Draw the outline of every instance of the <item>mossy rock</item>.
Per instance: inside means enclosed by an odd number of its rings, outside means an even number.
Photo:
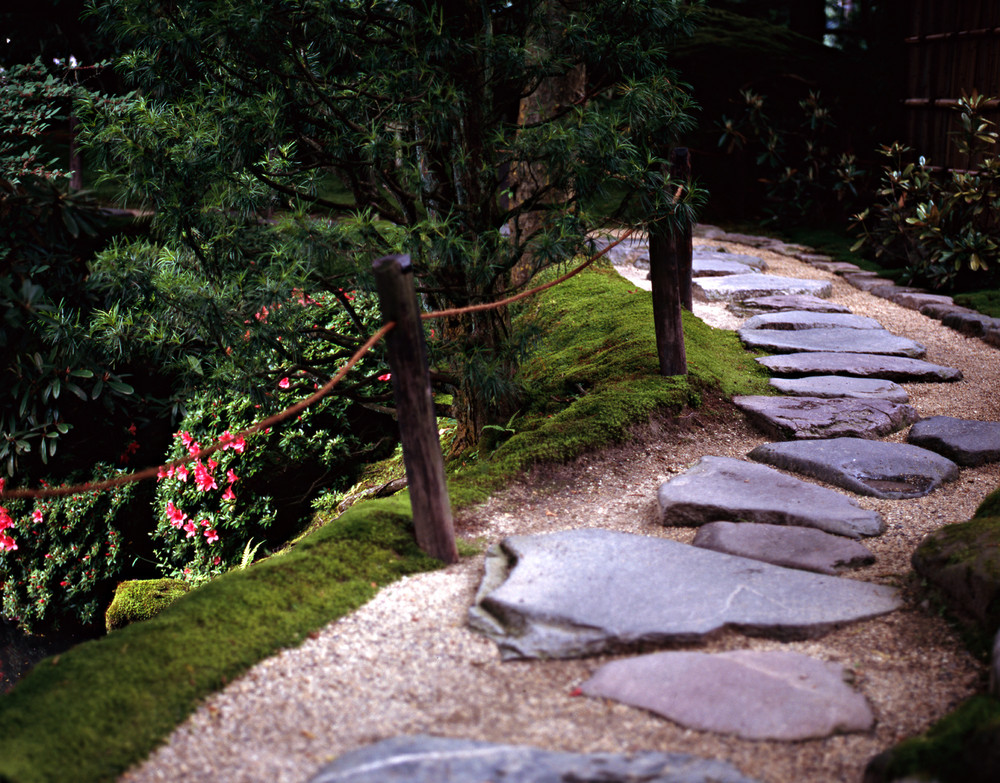
[[[967,701],[933,725],[925,734],[905,740],[896,746],[874,757],[866,767],[863,783],[887,783],[904,780],[934,780],[943,783],[992,783],[1000,779],[1000,699],[981,694]]]
[[[133,580],[120,583],[116,589],[114,597],[105,614],[105,624],[108,631],[122,628],[134,622],[145,620],[155,616],[181,596],[189,592],[190,586],[187,582],[165,578],[148,580]]]
[[[982,634],[993,635],[1000,626],[1000,516],[973,519],[967,522],[951,524],[937,530],[925,537],[912,556],[912,564],[918,573],[941,590],[946,601],[957,617],[973,620]]]

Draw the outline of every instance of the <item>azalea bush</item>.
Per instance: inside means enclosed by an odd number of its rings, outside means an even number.
[[[0,506],[0,594],[2,598],[2,615],[30,633],[70,621],[88,624],[99,618],[104,609],[103,600],[129,563],[123,548],[124,535],[122,521],[136,495],[136,485],[127,485],[110,490],[83,493],[61,498],[4,500]],[[74,483],[85,480],[100,481],[118,475],[121,471],[109,465],[98,465],[90,475],[78,474],[72,477]]]
[[[854,249],[863,248],[890,265],[904,267],[905,279],[937,288],[956,290],[1000,286],[1000,265],[997,258],[1000,247],[1000,160],[996,146],[999,135],[993,122],[983,118],[982,109],[990,99],[974,95],[961,98],[957,107],[960,131],[953,136],[956,148],[966,161],[967,169],[943,172],[934,168],[928,160],[909,147],[896,143],[883,147],[879,152],[885,159],[880,183],[871,206],[855,216],[854,227],[863,234]]]

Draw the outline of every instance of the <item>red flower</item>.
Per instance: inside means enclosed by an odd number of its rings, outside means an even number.
[[[229,485],[226,490],[222,495],[222,499],[228,501],[235,501],[236,497],[232,489],[232,485]]]
[[[391,373],[385,373],[385,374],[378,376],[378,380],[381,381],[387,381],[391,380]]]
[[[186,537],[190,538],[195,536],[197,532],[197,526],[194,522],[189,520],[186,524],[184,524],[183,528],[186,533]]]
[[[32,514],[32,521],[37,524],[42,523],[44,519],[43,512],[39,509],[35,509]]]
[[[284,377],[278,382],[278,386],[283,389],[287,389],[290,385],[290,381],[288,377]]]
[[[207,543],[213,543],[219,540],[219,537],[216,531],[212,528],[209,528],[204,531],[204,533]]]
[[[232,484],[239,480],[239,477],[235,473],[235,472],[233,469],[227,470],[227,478],[229,483]]]
[[[199,461],[194,462],[194,469],[196,484],[200,490],[205,491],[218,488],[214,478],[206,467]]]
[[[168,501],[166,509],[167,515],[171,526],[180,529],[187,518],[185,514],[175,507],[172,501]]]

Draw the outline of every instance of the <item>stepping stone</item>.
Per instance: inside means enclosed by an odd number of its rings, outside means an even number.
[[[698,526],[713,521],[725,521],[809,527],[852,538],[878,535],[885,531],[885,523],[877,512],[861,509],[856,502],[841,493],[809,483],[767,467],[742,460],[723,457],[705,456],[689,470],[661,485],[657,493],[664,525]]]
[[[805,527],[717,521],[706,524],[698,529],[692,545],[710,550],[761,561],[784,567],[835,575],[844,569],[869,565],[875,561],[875,557],[869,549],[857,541]]]
[[[874,441],[855,438],[837,438],[828,440],[800,441],[765,444],[753,449],[748,456],[752,459],[816,478],[864,495],[885,499],[905,499],[925,496],[943,483],[958,478],[959,469],[955,463],[933,452],[909,444]]]
[[[925,289],[917,287],[900,286],[888,281],[885,285],[872,288],[867,291],[871,294],[890,301],[895,297],[901,294],[908,293],[915,293],[924,294],[928,293]]]
[[[756,358],[757,362],[766,367],[774,374],[788,376],[817,375],[844,375],[857,377],[878,378],[901,382],[940,382],[961,380],[963,374],[958,369],[933,364],[919,359],[859,353],[803,352]]]
[[[692,254],[692,259],[695,270],[700,262],[717,262],[738,263],[752,268],[751,273],[755,270],[762,271],[767,268],[766,262],[758,256],[734,253],[702,247],[694,247]]]
[[[910,406],[881,399],[797,397],[755,396],[738,396],[733,399],[734,404],[746,413],[751,422],[769,437],[777,439],[809,439],[843,437],[875,438],[893,433],[919,420],[916,410]]]
[[[918,310],[923,315],[942,321],[944,317],[952,313],[975,313],[976,311],[953,304],[947,304],[929,303],[921,306]]]
[[[942,317],[942,324],[959,332],[973,336],[981,336],[989,329],[1000,326],[1000,319],[995,318],[975,312],[968,313],[952,312]]]
[[[639,646],[692,643],[727,626],[746,634],[785,639],[813,638],[847,623],[891,612],[901,604],[896,590],[887,586],[790,569],[702,549],[671,540],[598,529],[578,529],[543,535],[508,537],[487,552],[484,578],[469,614],[470,625],[496,641],[502,658],[571,658],[634,649]]]
[[[746,274],[712,278],[693,278],[692,283],[693,295],[697,298],[709,301],[729,301],[776,294],[808,294],[824,298],[830,297],[832,287],[829,282],[760,274]]]
[[[727,304],[727,309],[742,316],[765,312],[778,312],[794,310],[816,312],[843,313],[850,313],[849,308],[811,295],[789,295],[780,294],[768,296],[753,297]]]
[[[953,300],[950,296],[925,293],[918,293],[901,292],[892,294],[888,299],[893,302],[909,309],[920,311],[923,306],[931,304],[938,305],[944,305],[953,304]]]
[[[906,357],[918,359],[926,355],[926,348],[912,339],[895,335],[885,329],[866,329],[835,327],[793,330],[753,329],[742,327],[736,331],[740,339],[748,348],[783,353],[818,352],[856,353]]]
[[[976,466],[991,462],[1000,461],[1000,422],[969,420],[945,416],[934,416],[919,422],[908,432],[907,439],[909,443],[935,452],[962,466]]]
[[[868,272],[851,273],[843,275],[843,279],[851,285],[856,288],[863,291],[870,292],[875,289],[893,285],[891,281],[878,277],[876,273]]]
[[[764,313],[751,317],[744,323],[742,328],[750,330],[770,330],[793,331],[823,328],[844,328],[870,330],[885,330],[876,319],[843,313],[800,311],[784,311],[772,313]]]
[[[875,719],[866,697],[848,685],[844,666],[791,651],[737,650],[713,654],[697,652],[663,652],[611,662],[603,666],[580,687],[584,695],[607,698],[654,712],[691,729],[736,735],[745,739],[795,741],[824,738],[836,734],[870,730]]]
[[[697,277],[709,277],[742,274],[753,274],[756,270],[747,264],[725,259],[707,258],[703,256],[694,256],[692,260],[692,276]]]
[[[839,274],[853,273],[863,271],[860,267],[855,264],[849,262],[827,261],[815,261],[813,262],[807,262],[813,267],[830,273]]]
[[[865,399],[872,398],[883,399],[906,404],[909,400],[908,394],[903,387],[893,382],[875,378],[859,378],[848,376],[832,376],[810,376],[802,378],[771,378],[769,385],[787,395],[813,397],[849,397]]]
[[[346,753],[322,768],[308,783],[487,783],[582,783],[589,781],[606,783],[756,783],[726,762],[677,753],[647,751],[625,754],[603,753],[581,754],[547,750],[529,746],[493,744],[484,741],[415,735],[394,737]]]
[[[988,344],[995,347],[1000,348],[1000,324],[986,329],[984,333],[981,337],[982,340]]]

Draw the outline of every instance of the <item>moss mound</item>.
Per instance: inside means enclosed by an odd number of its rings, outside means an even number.
[[[983,501],[977,509],[974,515],[974,519],[980,518],[995,517],[1000,518],[1000,487],[988,495]]]
[[[120,583],[115,590],[114,597],[105,614],[105,626],[108,631],[116,630],[138,621],[147,620],[155,616],[172,603],[190,590],[190,585],[184,581],[169,579],[152,579],[150,580],[132,580]]]
[[[932,779],[947,783],[993,783],[1000,779],[1000,700],[990,696],[983,695],[972,698],[937,722],[924,734],[904,741],[895,747],[877,756],[868,764],[863,783],[886,783],[911,776],[917,779]]]

